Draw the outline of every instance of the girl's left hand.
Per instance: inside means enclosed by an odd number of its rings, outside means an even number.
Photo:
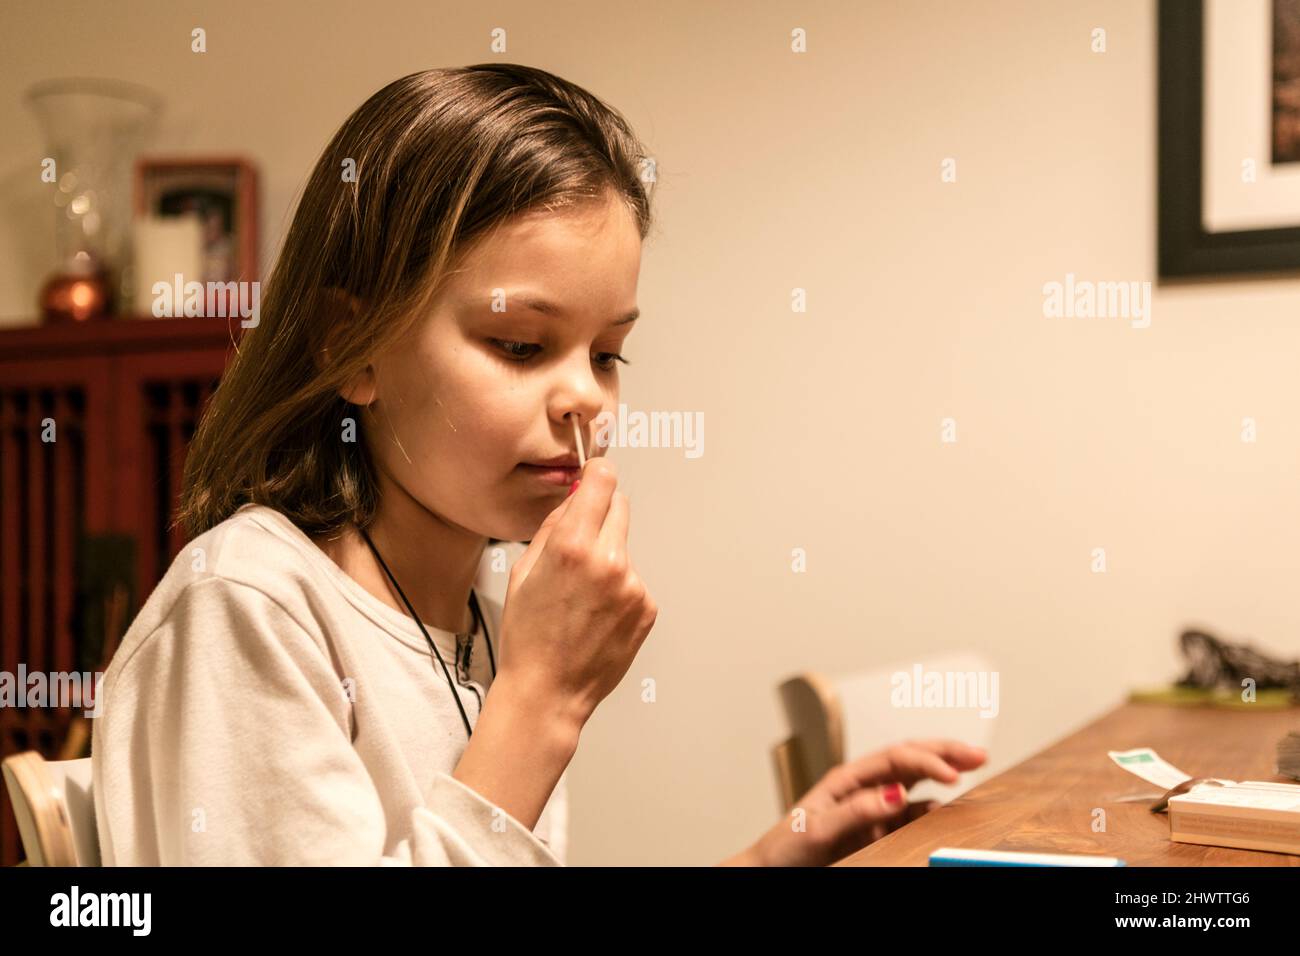
[[[905,788],[927,778],[949,785],[960,779],[959,771],[975,769],[987,761],[985,750],[952,740],[907,741],[832,768],[794,806],[787,817],[773,827],[733,862],[772,866],[821,866],[834,863],[937,806],[936,801],[908,805]]]

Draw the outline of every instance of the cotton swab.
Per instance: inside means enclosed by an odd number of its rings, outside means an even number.
[[[572,421],[574,430],[575,442],[578,454],[580,465],[580,470],[585,467],[586,456],[583,445],[582,434],[578,422],[577,416],[573,415]]]

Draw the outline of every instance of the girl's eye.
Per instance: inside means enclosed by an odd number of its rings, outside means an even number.
[[[492,342],[497,345],[510,357],[517,360],[525,360],[531,357],[536,352],[525,352],[522,350],[531,349],[540,350],[541,346],[536,344],[495,339],[491,339]]]
[[[539,344],[495,339],[489,340],[497,346],[510,358],[517,361],[526,361],[542,349]],[[601,352],[596,354],[598,367],[605,371],[613,370],[616,362],[631,363],[619,353]]]
[[[597,353],[598,357],[607,357],[601,362],[597,363],[600,368],[608,371],[615,369],[615,362],[621,362],[625,364],[631,363],[621,355],[617,353],[601,352],[603,353]]]

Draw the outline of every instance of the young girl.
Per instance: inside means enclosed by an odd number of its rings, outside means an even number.
[[[641,149],[622,117],[585,91],[539,69],[495,64],[417,73],[395,81],[369,98],[332,138],[311,175],[264,296],[259,325],[248,331],[196,433],[186,465],[181,518],[192,537],[139,613],[106,673],[92,751],[98,833],[105,865],[278,864],[563,864],[566,848],[565,771],[594,708],[622,680],[658,613],[627,555],[629,504],[601,447],[591,448],[596,416],[618,407],[620,351],[636,320],[641,245],[651,223]],[[803,797],[806,828],[781,822],[727,863],[787,865],[832,863],[908,817],[902,787],[929,776],[950,783],[984,756],[952,741],[905,744],[836,768]],[[578,477],[578,440],[593,455]]]

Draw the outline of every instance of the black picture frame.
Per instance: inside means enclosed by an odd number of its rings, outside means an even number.
[[[1158,274],[1161,280],[1250,273],[1290,272],[1300,269],[1300,226],[1220,232],[1207,232],[1203,225],[1204,7],[1203,0],[1158,0]]]

